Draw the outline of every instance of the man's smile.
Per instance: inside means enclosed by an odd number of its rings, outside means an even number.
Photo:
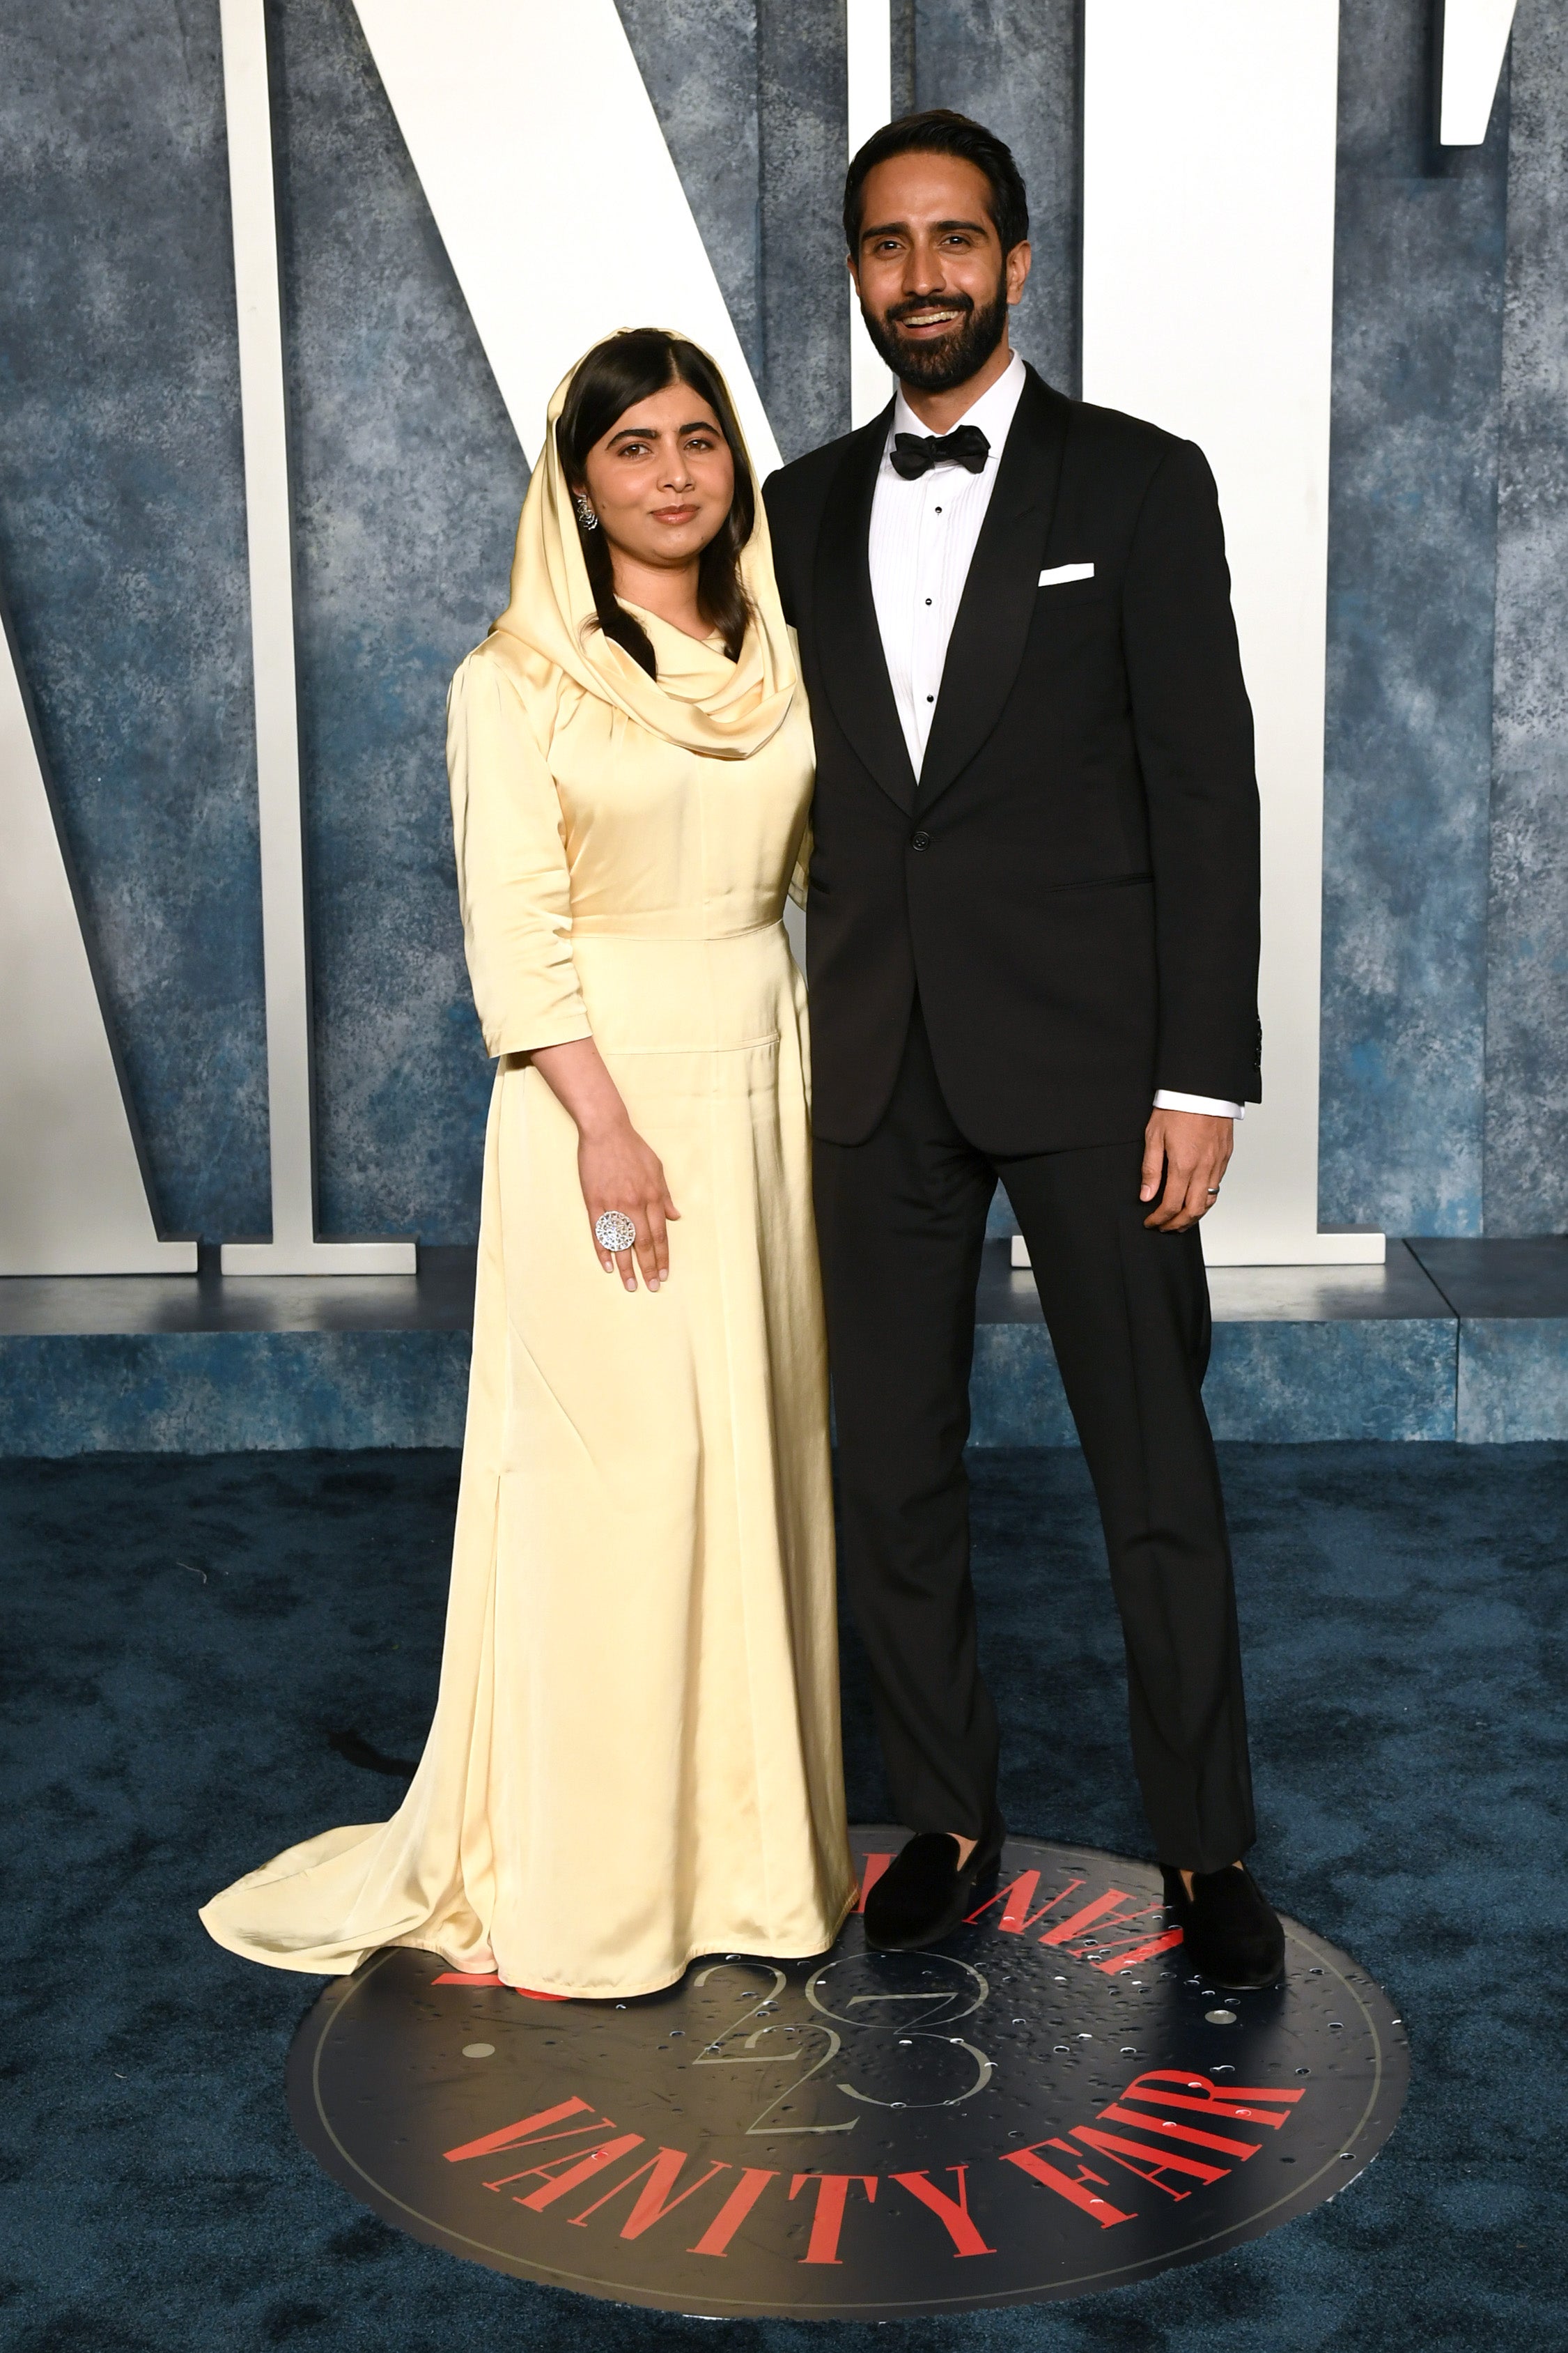
[[[903,332],[921,332],[926,331],[938,331],[953,323],[964,314],[963,307],[931,306],[900,314],[893,322]]]

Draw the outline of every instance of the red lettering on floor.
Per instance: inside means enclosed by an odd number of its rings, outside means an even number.
[[[1173,2188],[1160,2177],[1169,2170],[1196,2179],[1205,2187],[1226,2178],[1226,2169],[1147,2143],[1134,2142],[1086,2125],[1070,2127],[1071,2137],[1149,2183],[1177,2201],[1190,2195],[1190,2190]]]
[[[1163,1953],[1180,1946],[1184,1940],[1184,1931],[1178,1926],[1165,1931],[1136,1946],[1133,1949],[1093,1964],[1102,1974],[1116,1974],[1143,1963]]]
[[[966,1916],[968,1924],[977,1921],[998,1902],[1005,1904],[1003,1915],[996,1926],[999,1932],[1023,1933],[1083,1883],[1082,1879],[1075,1879],[1033,1914],[1027,1912],[1041,1875],[1037,1871],[1022,1874]]]
[[[1140,2075],[1119,2095],[1121,2099],[1267,2125],[1278,2130],[1288,2119],[1288,2110],[1303,2097],[1304,2088],[1226,2086],[1223,2096],[1210,2077],[1180,2070],[1155,2070]],[[1272,2114],[1263,2102],[1283,2106],[1287,2113]]]
[[[588,2151],[542,2161],[510,2178],[520,2179],[534,2174],[542,2177],[540,2189],[513,2201],[531,2211],[540,2211],[628,2152],[645,2144],[641,2134],[625,2134]],[[557,2168],[568,2168],[557,2176]]]
[[[1091,2216],[1103,2229],[1136,2218],[1082,2186],[1091,2180],[1109,2186],[1104,2178],[1089,2170],[1067,2143],[1053,2139],[1018,2150],[1003,2152],[1003,2160],[1014,2164],[1031,2178]],[[1064,2149],[1078,2162],[1079,2173],[1075,2179],[1038,2156],[1038,2150],[1046,2146]]]
[[[504,1982],[496,1972],[479,1973],[447,1971],[438,1975],[430,1981],[435,1986],[457,1984],[501,1987]],[[549,2002],[567,2001],[572,1997],[518,1986],[510,1989],[526,1999]]]
[[[1132,1899],[1129,1893],[1112,1888],[1043,1934],[1038,1941],[1047,1946],[1060,1946]]]
[[[1168,2118],[1152,2116],[1138,2110],[1113,2104],[1099,2112],[1100,2120],[1125,2124],[1238,2158],[1244,2161],[1258,2151],[1261,2145],[1225,2136],[1205,2132]]]
[[[592,2105],[576,2096],[482,2137],[444,2152],[447,2160],[455,2162],[476,2157],[486,2156],[519,2144],[540,2132],[542,2128],[575,2114],[592,2114]],[[581,2131],[584,2127],[578,2126],[574,2131]]]
[[[578,2214],[567,2219],[574,2225],[584,2225],[590,2218],[645,2176],[648,2176],[619,2233],[623,2239],[635,2240],[710,2182],[719,2172],[729,2169],[726,2161],[714,2161],[706,2172],[674,2197],[668,2196],[687,2161],[686,2152],[662,2146],[656,2156],[644,2163]]]
[[[893,1859],[892,1853],[867,1853],[865,1860],[865,1869],[860,1886],[857,1912],[863,1914],[868,1894],[890,1865]]]
[[[721,2257],[725,2256],[736,2232],[771,2181],[777,2178],[775,2170],[747,2168],[703,2235],[689,2253]]]
[[[879,2178],[826,2173],[803,2173],[794,2176],[789,2192],[791,2201],[809,2181],[819,2184],[807,2252],[802,2259],[803,2263],[834,2264],[842,2262],[837,2250],[850,2186],[858,2180],[869,2202],[875,2202]]]
[[[935,2186],[924,2171],[895,2174],[889,2178],[911,2193],[941,2220],[953,2242],[956,2257],[989,2254],[997,2252],[984,2242],[970,2217],[967,2206],[965,2177],[966,2166],[960,2164],[944,2169],[956,2174],[958,2189],[956,2201]]]

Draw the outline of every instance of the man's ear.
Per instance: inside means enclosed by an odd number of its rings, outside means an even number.
[[[846,254],[846,266],[852,281],[857,296],[860,294],[860,288],[856,257],[852,254]]]
[[[1013,307],[1020,301],[1031,269],[1032,251],[1029,242],[1024,241],[1014,247],[1008,253],[1005,265],[1008,304]]]

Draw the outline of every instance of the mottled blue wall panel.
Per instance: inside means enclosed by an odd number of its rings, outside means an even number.
[[[430,1242],[474,1238],[489,1074],[463,966],[444,759],[444,698],[451,670],[503,605],[526,466],[348,0],[283,0],[271,13],[296,524],[297,628],[309,850],[321,1230],[331,1236],[415,1231]]]
[[[782,452],[787,460],[847,430],[849,425],[848,343],[849,295],[842,225],[842,189],[847,159],[847,84],[844,0],[757,0],[757,28],[763,384],[768,410]]]
[[[1355,1440],[1450,1440],[1455,1435],[1459,1324],[1446,1318],[1215,1322],[1204,1402],[1216,1438],[1254,1441],[1325,1442]],[[1058,1446],[1077,1443],[1050,1341],[1043,1326],[1034,1324],[982,1324],[971,1378],[972,1446]],[[1561,1420],[1568,1352],[1561,1337],[1535,1342],[1556,1369],[1557,1389],[1546,1412]],[[1499,1417],[1518,1394],[1494,1377],[1483,1400],[1471,1409],[1478,1424],[1486,1411]],[[1553,1327],[1544,1324],[1484,1327],[1550,1335]],[[1536,1435],[1529,1431],[1478,1427],[1479,1436]],[[1475,1375],[1475,1396],[1482,1400],[1485,1374]]]
[[[920,107],[949,106],[982,121],[1012,146],[1028,187],[1034,265],[1029,286],[1012,326],[1014,345],[1054,385],[1075,395],[1080,387],[1080,143],[1079,123],[1079,0],[914,0],[914,103]]]
[[[1568,1439],[1568,1320],[1560,1316],[1535,1318],[1465,1318],[1460,1326],[1457,1437],[1468,1443],[1514,1443]]]
[[[100,1451],[202,1453],[327,1448],[461,1446],[465,1417],[471,1342],[466,1331],[250,1331],[0,1336],[0,1454],[56,1458]]]
[[[1480,1231],[1488,817],[1491,755],[1491,641],[1507,122],[1506,79],[1485,149],[1440,151],[1433,144],[1431,14],[1426,0],[1345,0],[1342,33],[1330,554],[1320,1195],[1324,1223],[1376,1226],[1395,1233],[1473,1234]]]
[[[1513,132],[1510,165],[1498,568],[1495,757],[1491,835],[1485,1227],[1489,1234],[1519,1235],[1568,1230],[1568,20],[1560,0],[1521,0],[1513,33]]]
[[[234,305],[216,0],[116,0],[114,9],[64,0],[47,8],[8,7],[0,30],[0,564],[85,900],[165,1229],[215,1237],[264,1225],[268,1213],[262,996],[249,649]]]

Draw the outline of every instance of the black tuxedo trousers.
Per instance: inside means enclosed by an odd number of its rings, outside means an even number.
[[[879,1729],[897,1810],[911,1830],[981,1834],[994,1814],[998,1733],[978,1662],[963,1459],[977,1286],[987,1210],[999,1175],[1027,1240],[1041,1303],[1099,1503],[1125,1644],[1133,1757],[1160,1861],[1193,1870],[1219,1869],[1240,1856],[1255,1838],[1233,1580],[1217,1470],[1201,1394],[1211,1331],[1206,1281],[1197,1230],[1173,1237],[1147,1229],[1139,1193],[1142,1138],[1001,1159],[976,1147],[946,1103],[917,1001],[887,1110],[864,1143],[816,1142],[816,1198],[831,1352],[842,1504],[841,1569],[868,1656]],[[1054,1662],[1038,1661],[1043,1708]],[[1050,1577],[1048,1530],[1042,1530],[1042,1577]]]

